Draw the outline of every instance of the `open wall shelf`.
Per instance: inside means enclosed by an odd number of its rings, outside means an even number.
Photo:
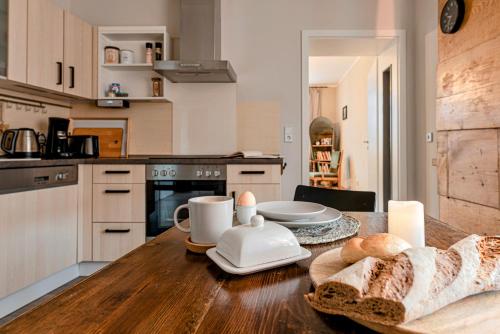
[[[166,79],[162,77],[157,73],[153,71],[153,64],[146,63],[146,43],[153,43],[153,62],[154,60],[154,43],[161,42],[163,46],[162,60],[168,60],[170,53],[170,39],[165,26],[100,26],[98,30],[98,99],[122,99],[134,101],[168,101],[165,97],[165,91]],[[122,49],[132,50],[134,54],[134,64],[106,64],[104,48],[107,46],[113,46]],[[129,97],[108,97],[107,94],[112,83],[120,83],[121,91],[129,94]],[[161,97],[153,97],[152,88],[152,78],[161,78],[163,83]]]

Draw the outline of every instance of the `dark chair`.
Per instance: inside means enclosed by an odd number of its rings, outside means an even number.
[[[342,211],[374,212],[375,208],[375,198],[376,194],[374,192],[328,189],[299,185],[296,189],[294,199],[294,201],[301,201],[312,202],[324,205]]]

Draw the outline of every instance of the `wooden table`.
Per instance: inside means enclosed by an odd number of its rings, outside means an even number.
[[[198,255],[187,252],[183,244],[184,234],[176,229],[171,229],[51,300],[0,328],[0,333],[83,333],[94,332],[117,333],[337,333],[364,333],[370,331],[343,317],[324,315],[313,310],[304,300],[303,295],[312,289],[308,274],[308,268],[312,260],[319,254],[340,244],[327,244],[308,247],[313,253],[312,257],[289,266],[243,277],[227,275],[204,255]],[[464,237],[464,233],[435,220],[428,218],[426,222],[426,235],[428,245],[445,248]],[[386,215],[374,213],[348,213],[361,221],[360,236],[386,231]]]

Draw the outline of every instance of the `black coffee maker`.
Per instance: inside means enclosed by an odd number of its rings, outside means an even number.
[[[71,156],[68,146],[68,137],[69,119],[53,117],[49,117],[49,121],[48,130],[47,140],[45,150],[45,156],[48,158],[67,158]]]

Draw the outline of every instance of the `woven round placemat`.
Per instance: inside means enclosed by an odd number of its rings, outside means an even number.
[[[300,228],[289,228],[294,234],[301,245],[307,245],[329,243],[355,235],[358,231],[360,226],[360,222],[354,218],[343,214],[341,218],[331,223],[316,226]]]

